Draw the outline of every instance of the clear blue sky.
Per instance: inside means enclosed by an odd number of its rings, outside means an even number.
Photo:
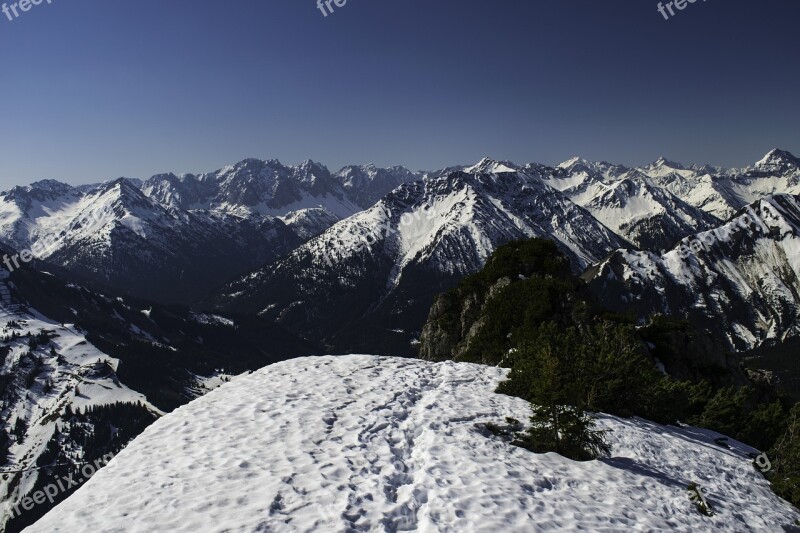
[[[630,164],[647,163],[662,155],[675,160],[738,166],[753,162],[774,146],[800,154],[800,31],[800,3],[796,0],[699,0],[666,22],[652,0],[350,0],[326,19],[313,0],[54,0],[35,7],[12,22],[0,14],[0,189],[49,177],[82,184],[122,176],[146,178],[157,172],[195,172],[212,170],[247,157],[276,158],[290,164],[309,158],[336,169],[346,163],[402,164],[418,170],[474,161],[485,155],[522,162],[556,163],[575,155]]]

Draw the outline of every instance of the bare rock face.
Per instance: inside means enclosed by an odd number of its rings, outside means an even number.
[[[492,286],[486,295],[475,292],[460,297],[452,291],[441,295],[434,301],[428,320],[423,328],[420,339],[420,358],[432,361],[451,360],[459,360],[469,348],[471,339],[477,334],[484,322],[482,317],[485,304],[495,296],[499,290],[511,284],[511,278],[503,277]]]
[[[429,317],[421,332],[419,357],[424,360],[437,361],[447,359],[452,353],[459,340],[458,336],[450,328],[446,328],[442,322],[443,317],[451,312],[458,305],[456,300],[451,294],[442,294],[436,298],[430,312]]]

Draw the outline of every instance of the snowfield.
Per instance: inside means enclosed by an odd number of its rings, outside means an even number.
[[[507,415],[525,421],[530,413],[525,401],[493,393],[507,370],[462,363],[433,363],[404,359],[356,355],[294,359],[238,378],[157,421],[80,490],[27,530],[32,532],[179,531],[451,531],[645,531],[673,529],[684,531],[780,531],[793,525],[800,514],[770,491],[768,483],[750,467],[749,448],[734,442],[729,450],[713,444],[716,434],[696,429],[662,426],[638,419],[600,418],[613,446],[612,459],[578,464],[555,454],[538,455],[512,446],[485,430],[485,422],[502,423]],[[695,511],[685,489],[691,481],[705,488],[715,515],[709,518]]]

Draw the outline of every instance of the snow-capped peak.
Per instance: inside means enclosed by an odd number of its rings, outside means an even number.
[[[514,173],[518,171],[513,163],[495,160],[484,156],[476,165],[464,169],[464,172],[472,174],[473,173],[491,173],[495,174],[504,173]]]
[[[683,170],[686,168],[682,164],[669,160],[662,156],[658,158],[655,162],[650,165],[650,168],[658,168],[665,167],[677,170]]]
[[[588,161],[580,157],[576,156],[561,163],[556,167],[562,169],[569,169],[577,165],[588,165],[589,163]]]
[[[800,168],[800,161],[794,155],[787,151],[778,149],[773,149],[763,158],[755,164],[755,168],[759,170],[774,171],[780,171],[788,168],[795,169]]]
[[[61,193],[72,190],[74,188],[67,184],[58,181],[53,179],[45,179],[33,183],[27,188],[30,190],[36,189],[45,191]]]

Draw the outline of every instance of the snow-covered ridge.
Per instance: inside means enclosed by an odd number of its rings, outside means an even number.
[[[793,524],[800,514],[771,492],[766,481],[752,470],[747,447],[734,442],[730,450],[713,445],[715,434],[696,429],[661,426],[638,419],[600,418],[613,446],[612,459],[577,464],[554,454],[535,455],[490,435],[483,424],[510,416],[526,421],[530,409],[524,401],[493,393],[507,370],[462,363],[430,363],[414,360],[353,355],[340,357],[303,358],[276,364],[227,384],[156,422],[75,494],[26,531],[32,532],[119,531],[390,531],[507,532],[597,530],[610,531],[776,531]],[[692,481],[702,485],[715,512],[710,518],[695,511],[685,489]]]
[[[714,333],[727,342],[731,350],[748,350],[769,342],[781,341],[800,334],[800,196],[776,195],[756,202],[744,209],[726,223],[710,231],[700,232],[682,239],[672,250],[660,253],[632,250],[619,250],[600,264],[586,272],[585,276],[596,294],[601,297],[606,305],[617,311],[632,311],[644,316],[657,312],[686,319]]]

